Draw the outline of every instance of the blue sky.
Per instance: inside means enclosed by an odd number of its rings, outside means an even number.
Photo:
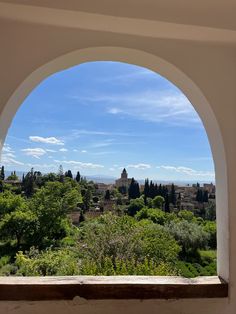
[[[56,171],[61,163],[64,170],[71,169],[74,173],[78,170],[84,175],[102,175],[119,177],[122,168],[126,167],[130,177],[139,179],[148,178],[158,180],[214,181],[214,167],[211,151],[205,130],[198,115],[188,100],[178,88],[161,76],[147,69],[132,65],[115,62],[89,62],[52,75],[35,88],[22,104],[15,117],[9,130],[5,143],[2,156],[2,162],[8,170],[28,171],[32,167],[43,172]]]

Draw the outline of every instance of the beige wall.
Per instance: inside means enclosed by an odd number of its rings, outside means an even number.
[[[200,25],[201,29],[192,25],[179,25],[162,23],[135,19],[124,19],[125,28],[112,16],[95,16],[73,15],[81,12],[70,11],[71,15],[65,10],[52,11],[35,7],[10,7],[2,6],[0,1],[0,105],[0,140],[2,145],[14,114],[26,96],[42,79],[55,72],[83,62],[101,60],[123,61],[147,67],[167,77],[185,93],[200,115],[207,131],[215,162],[217,193],[218,263],[218,273],[230,282],[230,295],[227,299],[157,301],[89,301],[81,300],[53,302],[0,302],[0,313],[49,313],[53,311],[59,313],[133,313],[193,313],[236,313],[236,209],[236,169],[235,165],[236,155],[236,90],[235,86],[236,76],[235,32],[219,28],[209,29]]]

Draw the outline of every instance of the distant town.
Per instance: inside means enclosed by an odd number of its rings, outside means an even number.
[[[124,168],[119,178],[113,183],[94,182],[81,176],[81,180],[86,180],[94,183],[94,192],[85,214],[88,217],[96,217],[104,212],[111,211],[115,212],[121,208],[128,205],[130,199],[137,198],[143,195],[146,197],[145,204],[148,199],[152,199],[156,196],[161,195],[164,199],[163,208],[166,212],[170,212],[183,210],[187,210],[192,212],[196,212],[201,216],[203,211],[207,208],[211,208],[212,211],[215,212],[215,184],[211,183],[199,183],[180,185],[172,183],[173,184],[159,184],[154,181],[146,179],[144,184],[140,183],[133,178],[129,178],[127,170]],[[24,180],[24,173],[22,178],[18,177],[15,171],[13,171],[4,179],[4,183],[18,187],[22,185]],[[82,213],[77,211],[70,214],[72,219],[75,224],[78,224],[81,214]],[[136,189],[136,195],[130,195],[132,188]],[[69,169],[69,177],[73,175]],[[65,172],[65,176],[68,176],[68,172]],[[35,171],[38,175],[42,173]]]

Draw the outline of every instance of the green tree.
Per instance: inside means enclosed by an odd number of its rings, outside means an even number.
[[[10,213],[17,210],[22,210],[26,208],[27,206],[27,202],[24,198],[19,195],[15,195],[15,194],[9,191],[6,191],[0,194],[0,218],[2,218],[5,214]]]
[[[147,219],[152,221],[154,223],[161,224],[159,225],[164,225],[166,221],[166,217],[164,212],[162,210],[155,208],[156,209],[152,208],[143,207],[141,210],[139,210],[135,216],[135,218],[139,221],[143,219]]]
[[[17,247],[18,249],[23,240],[26,241],[30,236],[34,228],[37,221],[37,218],[35,214],[31,211],[27,209],[23,210],[17,209],[19,210],[16,210],[6,214],[2,219],[0,223],[0,234],[1,238],[9,239],[15,239]]]
[[[64,176],[65,178],[63,168],[61,164],[58,169],[58,178],[59,182],[63,183],[64,181]]]
[[[135,216],[135,214],[145,206],[143,197],[139,197],[141,198],[131,199],[130,203],[128,207],[128,214],[131,216]]]
[[[33,167],[30,172],[28,172],[24,178],[24,181],[22,183],[23,190],[26,196],[26,197],[30,197],[34,194],[35,188],[35,180]]]
[[[167,225],[167,229],[170,233],[182,247],[182,256],[185,257],[189,255],[190,254],[196,254],[197,250],[203,248],[207,246],[209,236],[205,230],[204,231],[203,227],[195,223],[191,223],[186,220],[184,220],[177,222],[172,221]]]
[[[71,230],[72,226],[71,226],[67,217],[67,212],[75,208],[78,201],[81,197],[77,191],[68,189],[69,184],[67,185],[63,184],[59,182],[48,182],[45,186],[38,190],[31,199],[29,203],[30,209],[34,212],[38,219],[37,225],[35,227],[34,232],[31,238],[33,244],[41,248],[50,245],[57,245],[59,241],[65,237]]]
[[[156,197],[152,200],[152,205],[155,209],[156,208],[162,209],[163,207],[163,205],[165,201],[163,197],[159,195],[158,196],[154,196]]]
[[[16,181],[19,180],[18,176],[16,175],[16,171],[15,171],[11,172],[11,174],[7,177],[7,181],[8,180]]]
[[[209,236],[208,240],[208,244],[210,248],[215,250],[217,245],[216,240],[216,222],[212,221],[207,221],[204,226],[203,228],[206,233],[207,231],[208,236]]]
[[[91,204],[92,194],[90,189],[88,188],[87,188],[83,197],[83,202],[84,210],[87,211],[89,210]]]

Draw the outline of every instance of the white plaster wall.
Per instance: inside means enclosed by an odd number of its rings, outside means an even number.
[[[0,63],[0,138],[3,142],[10,123],[19,105],[31,90],[46,76],[54,72],[79,63],[91,60],[111,60],[128,62],[145,66],[165,76],[179,86],[192,102],[202,119],[207,131],[215,162],[217,190],[217,213],[219,254],[218,259],[218,272],[224,279],[229,279],[230,294],[228,299],[154,301],[88,301],[77,298],[73,301],[31,302],[0,302],[0,313],[86,313],[159,313],[166,314],[170,313],[193,314],[197,313],[222,314],[236,314],[236,243],[236,168],[235,164],[236,156],[236,90],[235,86],[236,78],[236,57],[234,45],[183,40],[156,38],[151,37],[100,31],[91,31],[72,28],[2,19],[0,23],[0,38],[1,42]]]

